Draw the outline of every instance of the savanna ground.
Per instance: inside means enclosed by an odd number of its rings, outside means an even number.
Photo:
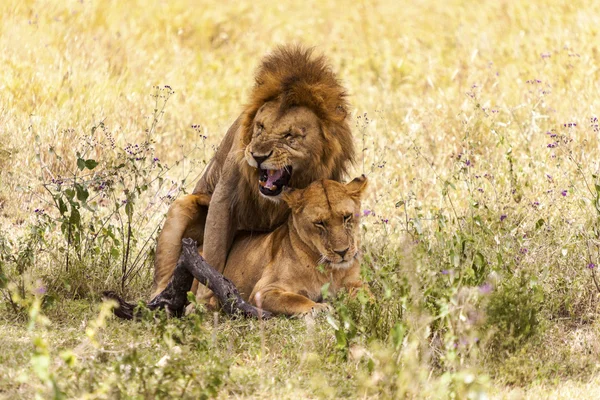
[[[296,398],[349,397],[483,398],[600,397],[598,287],[594,280],[600,257],[599,217],[600,3],[596,1],[379,1],[229,2],[207,1],[51,1],[3,0],[0,11],[0,398],[106,398],[217,397]],[[360,153],[353,174],[368,174],[372,190],[363,205],[364,276],[377,300],[333,298],[334,312],[313,319],[235,320],[202,309],[181,320],[159,316],[129,323],[114,319],[98,295],[103,289],[118,289],[129,299],[147,298],[151,284],[153,251],[157,230],[172,199],[190,190],[244,102],[259,58],[278,43],[301,42],[326,54],[351,94],[355,140]]]

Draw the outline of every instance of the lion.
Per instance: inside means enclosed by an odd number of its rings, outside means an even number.
[[[348,121],[347,94],[323,56],[314,56],[312,50],[296,46],[282,46],[264,58],[255,75],[255,85],[251,92],[249,104],[229,129],[214,157],[210,162],[192,193],[176,200],[170,207],[157,243],[153,298],[168,285],[181,251],[181,239],[187,237],[195,239],[202,248],[206,261],[222,274],[233,240],[238,232],[270,232],[285,222],[290,212],[281,195],[285,188],[306,188],[311,182],[322,179],[343,180],[355,155],[352,135]]]
[[[368,181],[364,175],[345,184],[330,180],[315,181],[305,189],[286,190],[282,198],[292,211],[286,222],[270,233],[256,234],[245,233],[237,237],[232,246],[224,270],[224,276],[231,280],[238,289],[243,299],[274,314],[294,315],[318,312],[329,306],[322,302],[321,287],[329,282],[328,292],[334,296],[342,287],[353,293],[363,285],[360,279],[359,237],[360,203]],[[216,298],[210,297],[207,304],[214,306],[218,303]]]

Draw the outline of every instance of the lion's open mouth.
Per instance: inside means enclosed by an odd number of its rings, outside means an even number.
[[[290,165],[282,169],[276,170],[260,169],[259,176],[259,189],[262,194],[266,196],[276,196],[280,194],[284,187],[288,185],[291,178],[292,168]]]

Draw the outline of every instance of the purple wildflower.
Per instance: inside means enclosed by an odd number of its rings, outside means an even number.
[[[492,285],[490,283],[486,283],[478,287],[481,294],[487,294],[491,293],[492,289],[493,289]]]
[[[35,294],[39,295],[43,295],[47,293],[47,288],[44,286],[42,285],[35,289]]]
[[[367,209],[366,208],[363,212],[363,216],[368,216],[372,214],[374,214],[371,210]]]
[[[449,273],[450,272],[446,269],[445,269],[440,272],[444,275],[448,275]]]
[[[593,269],[597,266],[593,263],[590,263],[586,266],[590,269]]]
[[[561,193],[562,196],[565,197],[567,196],[567,190],[563,190]]]
[[[526,254],[528,253],[528,249],[526,248],[521,248],[520,251],[521,254]]]
[[[500,217],[500,221],[502,222],[503,221],[507,218],[507,215],[506,214],[502,214]]]

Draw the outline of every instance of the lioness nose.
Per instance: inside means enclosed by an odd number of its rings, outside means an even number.
[[[340,251],[336,250],[334,250],[335,253],[341,256],[343,259],[346,254],[349,248],[347,248],[345,249]]]
[[[255,160],[257,164],[257,167],[261,167],[259,166],[272,155],[272,150],[268,155],[264,156],[265,155],[257,155],[252,152],[251,153],[252,156]]]

